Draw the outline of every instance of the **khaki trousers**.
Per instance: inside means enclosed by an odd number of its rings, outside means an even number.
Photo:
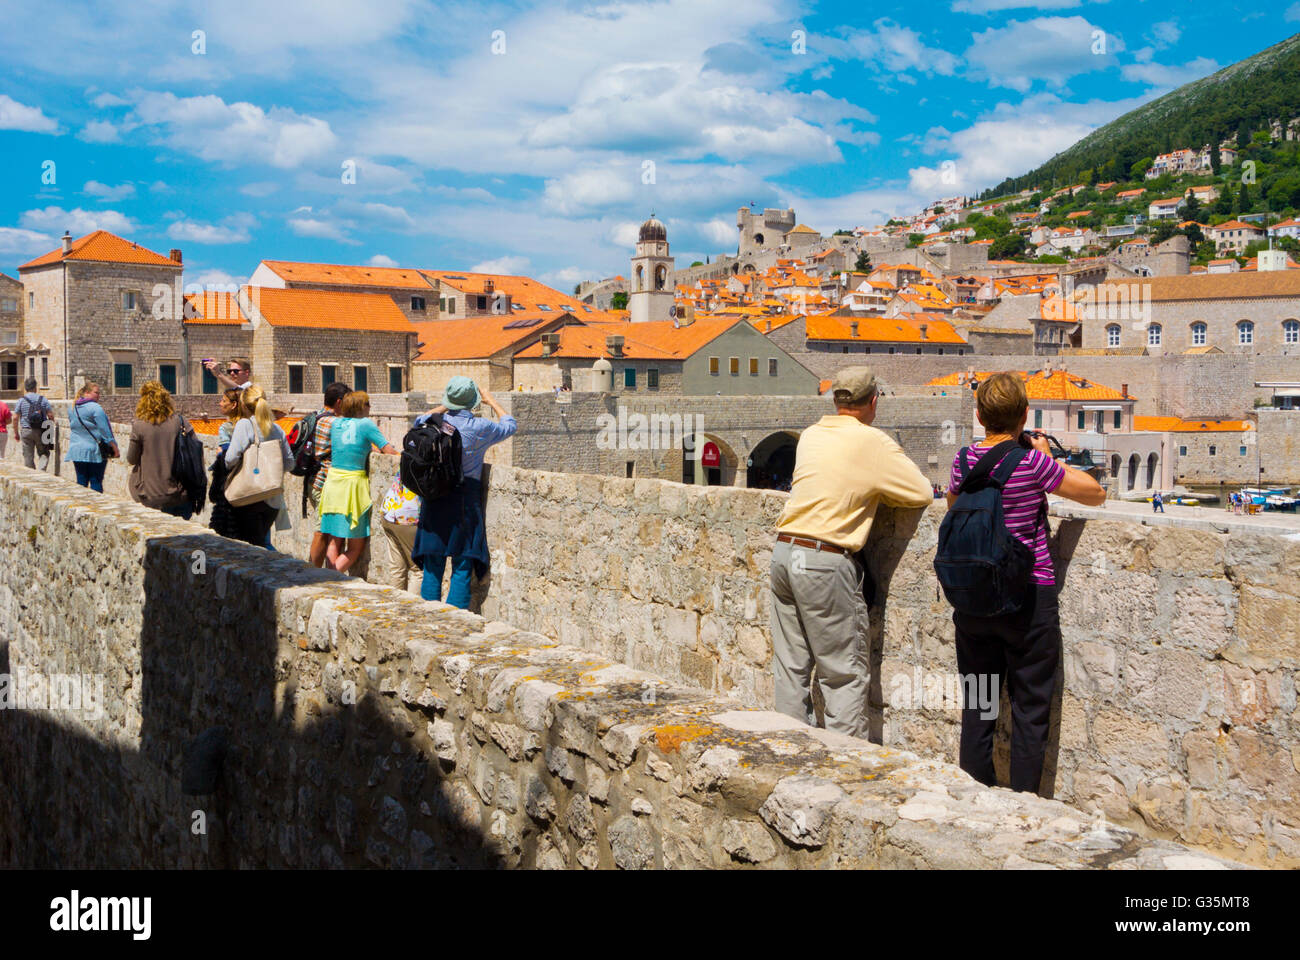
[[[867,712],[869,669],[868,609],[863,594],[863,571],[850,555],[804,548],[777,541],[771,558],[771,634],[773,647],[774,709],[815,726],[811,684],[814,666],[823,700],[825,728],[865,739],[868,735]]]
[[[404,525],[391,523],[381,519],[381,524],[388,546],[388,557],[386,565],[385,577],[387,585],[402,590],[407,590],[410,572],[421,572],[412,560],[412,552],[414,547],[417,525],[413,524]]]

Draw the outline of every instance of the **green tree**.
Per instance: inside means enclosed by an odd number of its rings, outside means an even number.
[[[1007,259],[1019,257],[1024,253],[1026,245],[1026,238],[1019,234],[1008,234],[997,239],[989,246],[989,259]]]
[[[1251,203],[1248,184],[1243,181],[1240,186],[1237,202],[1237,213],[1249,213],[1251,208]]]
[[[1215,176],[1219,176],[1221,172],[1222,163],[1217,136],[1211,146],[1210,158],[1212,171]]]
[[[860,273],[869,273],[872,269],[871,259],[869,254],[865,251],[860,251],[856,259],[854,265],[854,271]]]
[[[1202,205],[1195,195],[1191,195],[1187,199],[1182,211],[1183,217],[1187,220],[1197,220],[1202,210]]]
[[[611,310],[622,310],[627,309],[628,303],[628,293],[620,291],[613,294],[611,298]]]
[[[925,238],[925,235],[916,233],[912,233],[908,235],[908,249],[918,247]]]
[[[1152,157],[1145,157],[1133,163],[1129,169],[1130,173],[1130,178],[1135,181],[1143,179],[1153,163]]]
[[[1230,215],[1232,211],[1232,192],[1229,184],[1225,183],[1221,189],[1220,195],[1215,201],[1212,208],[1214,214],[1223,216]]]
[[[698,261],[698,260],[691,263],[691,267],[696,267],[705,264],[701,261]]]
[[[1216,258],[1217,254],[1217,248],[1213,241],[1206,240],[1198,244],[1195,251],[1196,254],[1195,259],[1197,263],[1207,263],[1211,260]]]

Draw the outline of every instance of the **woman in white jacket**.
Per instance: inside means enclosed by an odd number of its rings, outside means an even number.
[[[244,452],[259,441],[279,443],[286,475],[293,465],[293,457],[283,430],[275,423],[272,412],[261,388],[255,385],[242,390],[239,402],[240,419],[234,429],[224,456],[226,466],[233,471],[242,461]],[[284,494],[280,493],[267,500],[231,508],[236,538],[256,546],[266,546],[271,528],[280,512],[284,510]]]

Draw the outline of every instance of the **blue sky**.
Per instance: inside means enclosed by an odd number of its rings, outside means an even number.
[[[435,4],[414,0],[229,0],[189,3],[22,2],[0,7],[0,271],[53,248],[66,228],[76,236],[102,227],[158,250],[183,249],[187,284],[242,281],[262,258],[521,272],[568,290],[577,280],[625,273],[636,226],[652,209],[666,222],[678,264],[735,249],[735,210],[740,205],[794,206],[801,221],[823,231],[873,224],[938,197],[976,192],[1040,163],[1094,128],[1147,100],[1300,31],[1300,5],[1071,0],[813,4],[782,0],[669,0],[655,3]]]

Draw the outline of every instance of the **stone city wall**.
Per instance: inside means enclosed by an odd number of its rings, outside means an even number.
[[[212,536],[204,528],[13,465],[0,465],[0,546],[11,561],[0,568],[0,667],[33,697],[0,715],[0,864],[9,867],[291,867],[876,868],[1039,867],[1174,868],[1235,866],[1175,844],[1099,823],[1061,802],[979,786],[951,765],[824,731],[616,663],[549,637],[305,566],[296,560]],[[30,681],[56,674],[86,677],[93,701],[43,697]]]
[[[1121,823],[1263,863],[1300,865],[1300,753],[1296,690],[1300,674],[1300,588],[1294,578],[1300,542],[1239,525],[1201,521],[1178,524],[1109,519],[1103,511],[1054,507],[1051,544],[1062,573],[1063,662],[1049,754],[1050,785],[1056,796]],[[774,524],[787,496],[776,492],[696,487],[653,481],[497,469],[488,501],[493,583],[483,611],[666,678],[763,708],[771,705],[768,568]],[[960,714],[934,699],[934,685],[951,690],[956,668],[950,608],[938,590],[931,566],[942,502],[924,511],[881,510],[867,549],[882,601],[873,608],[871,729],[883,744],[956,760]],[[998,760],[1005,772],[1005,728]]]
[[[1275,531],[1224,520],[1110,519],[1103,510],[1054,506],[1051,546],[1062,573],[1063,654],[1049,755],[1050,788],[1056,797],[1127,826],[1260,863],[1300,865],[1300,754],[1296,690],[1300,675],[1300,589],[1294,577],[1300,545]],[[767,573],[773,527],[787,495],[774,492],[526,470],[499,465],[492,471],[487,507],[492,566],[483,613],[689,687],[763,709],[772,705]],[[955,681],[952,612],[938,590],[931,564],[943,502],[923,511],[881,510],[867,551],[882,600],[872,611],[872,736],[887,746],[955,761],[960,717],[931,692]],[[277,549],[305,557],[313,521],[299,519],[296,478],[287,495],[295,529],[274,538]],[[371,459],[371,492],[378,498],[391,480],[397,460],[377,455]],[[376,535],[368,577],[381,581],[387,560],[387,543]],[[106,476],[106,490],[124,490],[125,472],[115,463]],[[1006,729],[1000,739],[999,763],[1005,777]]]
[[[863,355],[797,352],[794,358],[821,377],[831,377],[844,365],[869,363],[885,383],[900,390],[924,384],[931,379],[972,368],[977,371],[1038,369],[1050,360],[1054,368],[1063,369],[1118,390],[1127,382],[1130,393],[1137,397],[1136,414],[1186,417],[1241,418],[1252,411],[1255,400],[1271,398],[1271,389],[1254,387],[1255,381],[1300,381],[1300,356],[1228,355],[1147,357],[1067,356],[1052,357],[976,354],[964,356],[896,355]]]

